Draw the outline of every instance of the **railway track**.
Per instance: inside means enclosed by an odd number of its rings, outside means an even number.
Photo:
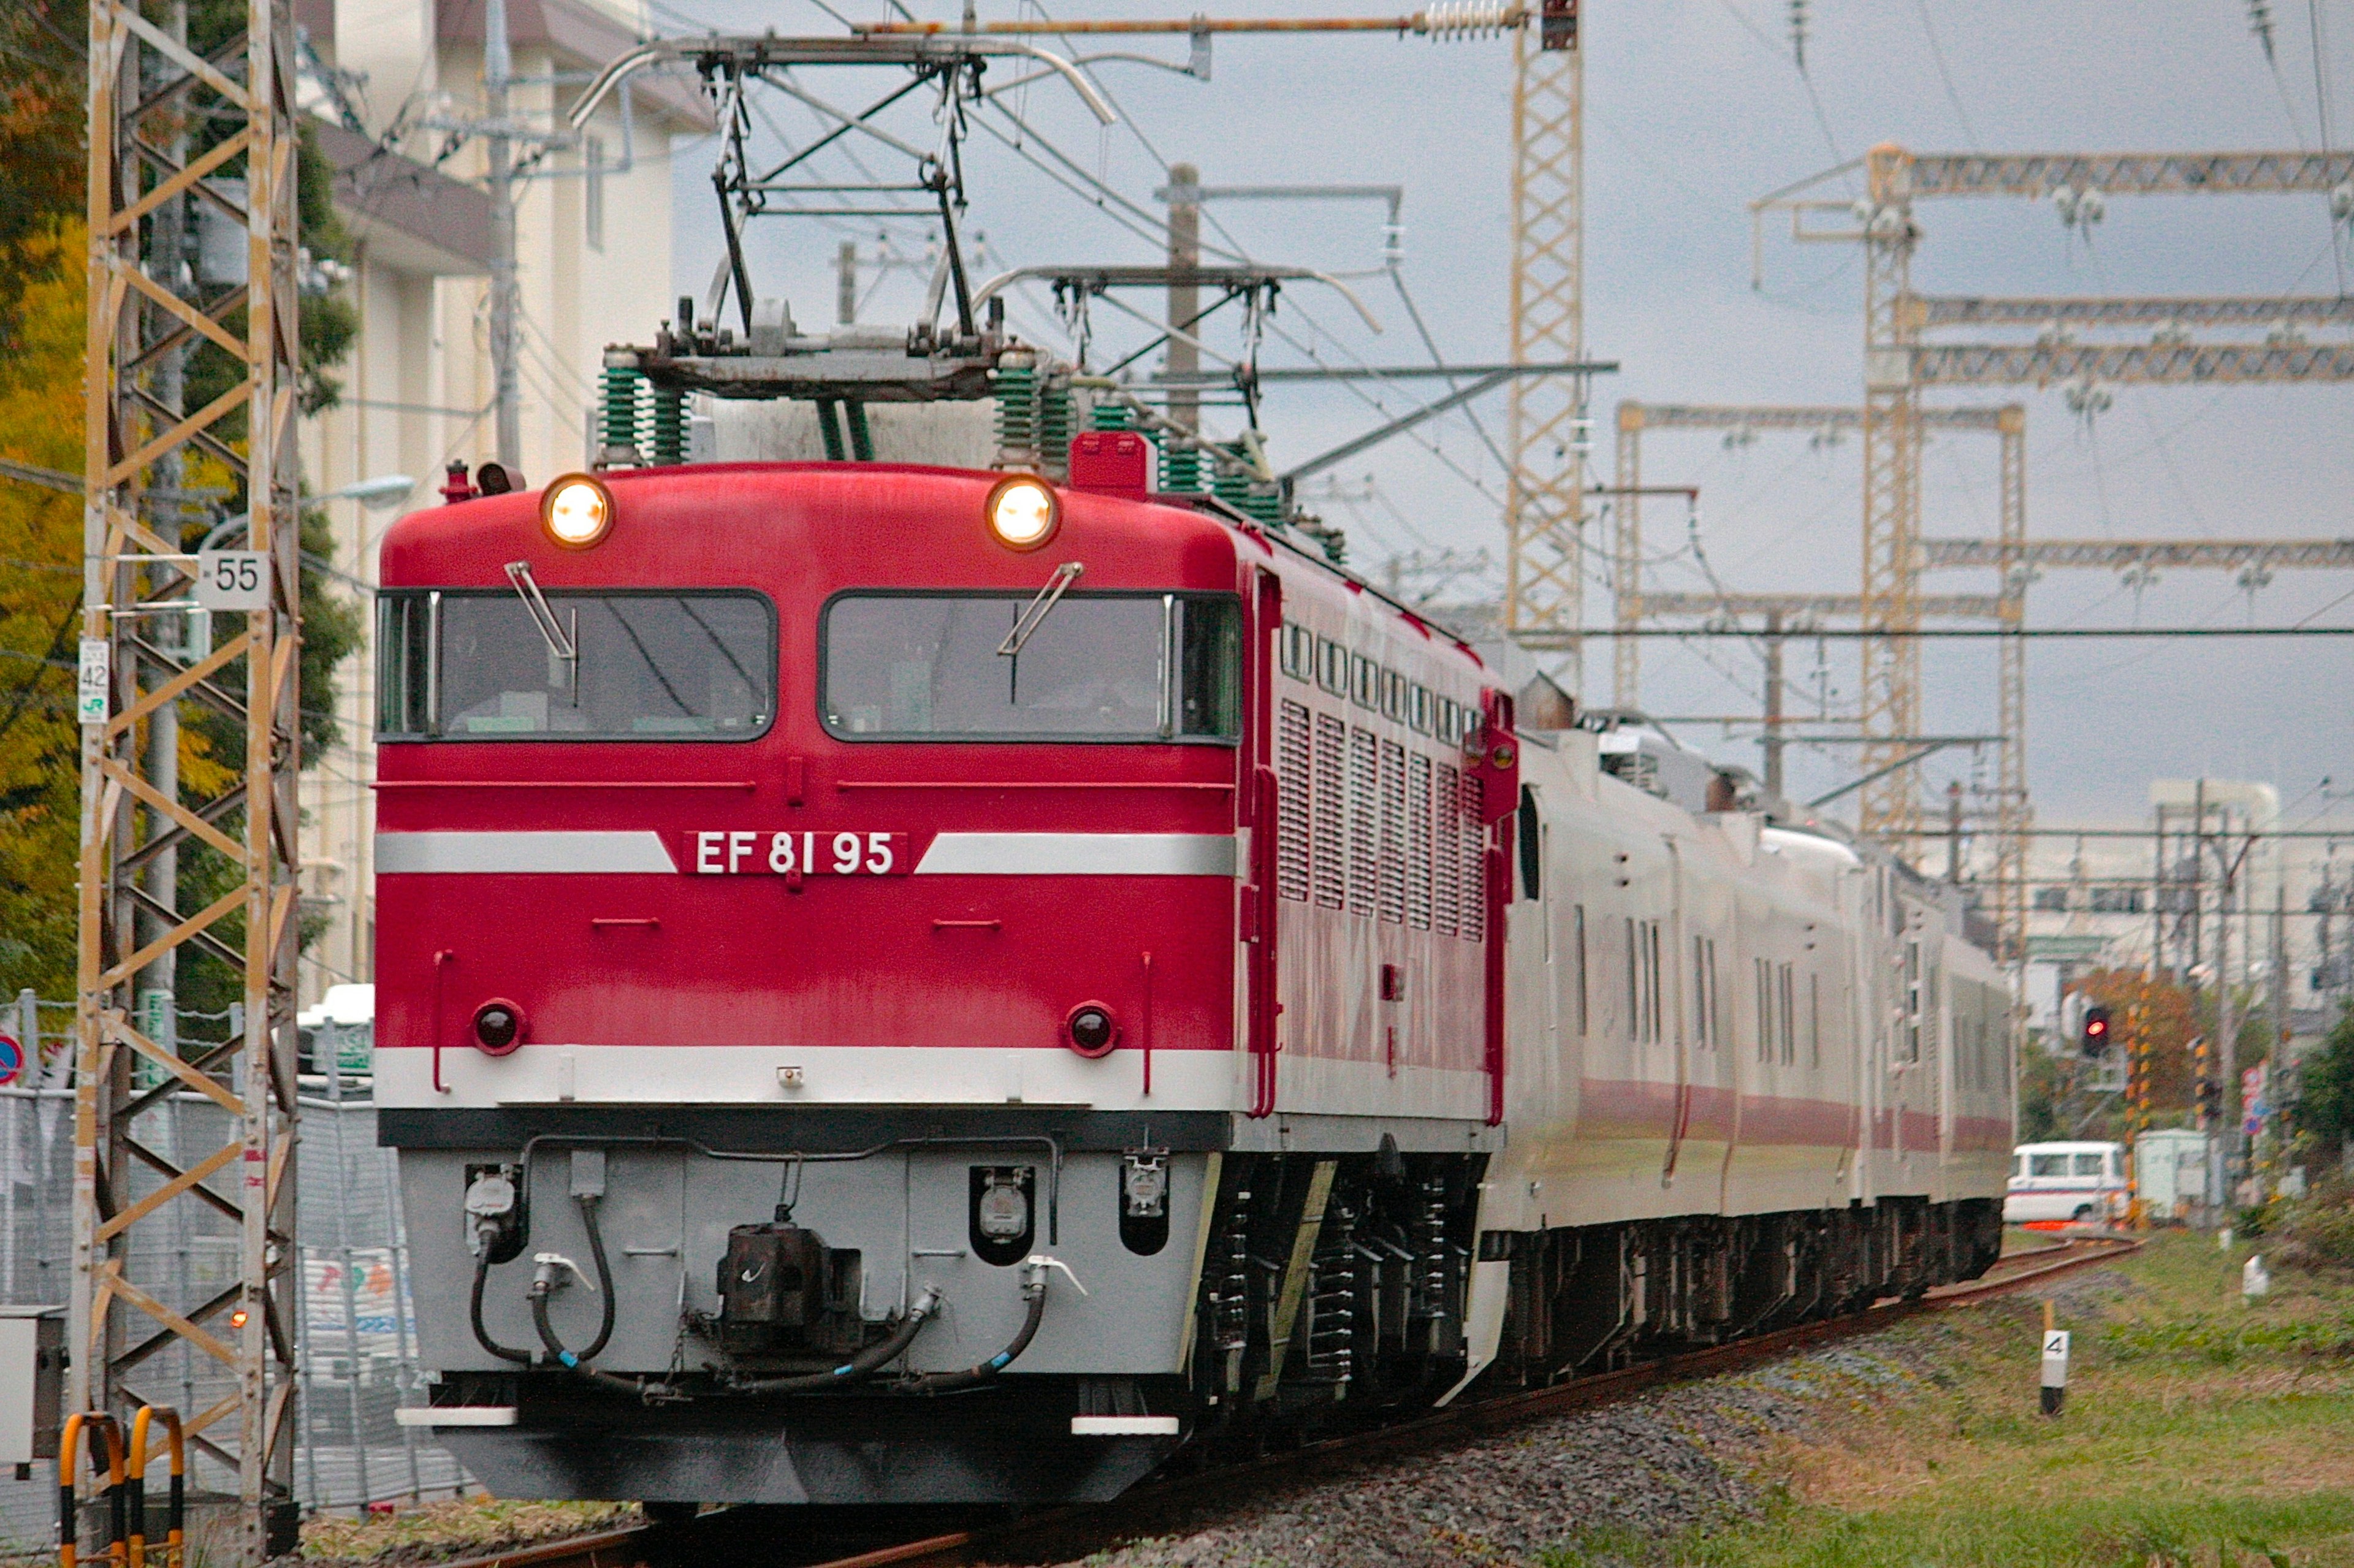
[[[1050,1510],[1007,1523],[944,1530],[935,1534],[830,1557],[783,1556],[773,1541],[761,1543],[775,1563],[797,1562],[799,1568],[958,1568],[970,1563],[1070,1560],[1124,1538],[1150,1533],[1149,1522],[1205,1498],[1315,1474],[1323,1469],[1435,1446],[1552,1415],[1604,1406],[1650,1388],[1722,1374],[1769,1361],[1814,1346],[1866,1334],[1924,1313],[1977,1305],[2048,1278],[2128,1255],[2143,1244],[2129,1236],[2101,1234],[2006,1255],[1980,1281],[1936,1289],[1915,1301],[1892,1301],[1839,1319],[1797,1327],[1544,1388],[1493,1396],[1369,1432],[1331,1438],[1264,1457],[1140,1487],[1112,1503]],[[725,1512],[697,1520],[693,1536],[664,1541],[661,1527],[643,1526],[538,1544],[447,1564],[444,1568],[631,1568],[663,1558],[706,1562],[737,1555],[753,1542],[727,1542]]]

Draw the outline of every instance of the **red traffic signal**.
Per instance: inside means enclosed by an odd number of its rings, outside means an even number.
[[[2082,1024],[2081,1045],[2084,1054],[2098,1055],[2106,1051],[2110,1041],[2112,1026],[2111,1010],[2105,1005],[2094,1004],[2086,1008]]]

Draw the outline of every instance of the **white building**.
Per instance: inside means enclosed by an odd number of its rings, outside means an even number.
[[[365,601],[376,577],[376,540],[400,513],[433,503],[448,461],[475,464],[494,455],[486,308],[492,232],[484,142],[463,128],[482,114],[483,0],[297,0],[298,18],[316,58],[303,89],[323,151],[336,167],[336,204],[359,249],[347,292],[361,318],[337,407],[304,426],[305,475],[319,493],[397,472],[415,480],[408,498],[381,512],[347,500],[331,503],[342,590]],[[607,344],[647,341],[670,309],[671,152],[674,138],[709,131],[711,122],[695,84],[643,72],[569,143],[517,144],[516,235],[524,477],[534,483],[585,464],[588,415]],[[366,646],[344,667],[334,694],[305,693],[306,705],[332,702],[344,725],[343,744],[303,779],[305,906],[328,916],[328,929],[306,958],[302,994],[307,1003],[333,982],[372,980],[373,649]],[[588,76],[646,35],[637,5],[618,0],[506,0],[513,75],[510,122],[549,129]]]

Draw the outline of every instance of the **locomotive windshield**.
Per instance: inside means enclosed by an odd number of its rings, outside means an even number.
[[[597,740],[746,740],[766,730],[773,712],[777,636],[773,615],[764,598],[743,592],[550,592],[545,596],[562,640],[546,636],[519,595],[504,591],[385,595],[379,599],[379,729],[387,737]]]
[[[1074,593],[1062,596],[1013,655],[1000,652],[1033,596],[1020,593],[874,593],[839,595],[828,605],[822,626],[823,714],[829,731],[846,737],[960,739],[1231,740],[1239,734],[1239,605],[1232,597]]]

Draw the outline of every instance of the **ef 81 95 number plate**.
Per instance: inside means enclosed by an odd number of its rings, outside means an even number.
[[[913,871],[908,835],[906,832],[718,830],[690,833],[686,863],[694,874],[707,875],[904,875]]]

